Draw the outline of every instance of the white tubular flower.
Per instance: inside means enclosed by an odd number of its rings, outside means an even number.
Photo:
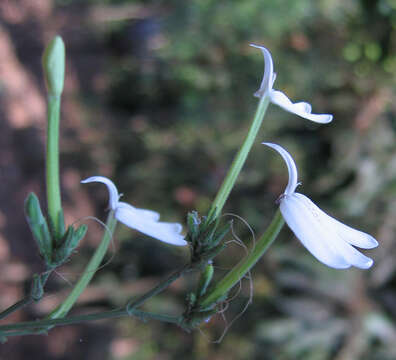
[[[178,223],[159,222],[160,215],[157,212],[149,210],[136,208],[127,203],[119,201],[120,196],[114,183],[108,178],[100,176],[92,176],[80,182],[83,183],[99,182],[104,184],[107,186],[109,193],[109,208],[114,211],[115,218],[127,226],[154,238],[173,245],[182,246],[188,245],[181,234],[182,226]]]
[[[275,104],[289,112],[318,123],[327,123],[332,122],[333,116],[329,114],[312,114],[312,108],[309,103],[303,102],[293,103],[283,92],[272,89],[276,76],[276,75],[273,71],[273,61],[270,52],[265,47],[253,44],[250,44],[250,46],[260,49],[264,56],[264,75],[259,90],[254,95],[258,97],[269,96],[272,103]]]
[[[294,161],[289,153],[279,145],[271,143],[262,143],[272,148],[280,154],[286,163],[289,174],[289,181],[285,191],[280,200],[280,210],[286,222],[296,236],[312,255],[327,266],[339,269],[344,269],[353,266],[363,269],[367,269],[372,266],[373,260],[367,257],[355,249],[353,246],[359,247],[365,249],[370,249],[377,246],[378,242],[370,235],[347,226],[328,215],[319,208],[308,198],[304,195],[295,192],[297,185],[297,170]]]

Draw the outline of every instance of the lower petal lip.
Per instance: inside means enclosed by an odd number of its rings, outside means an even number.
[[[363,269],[369,269],[373,264],[373,260],[364,255],[354,248],[343,238],[342,234],[338,234],[337,229],[334,225],[335,220],[318,208],[310,199],[303,195],[298,193],[282,197],[280,208],[283,216],[289,226],[302,243],[318,260],[331,267],[340,269],[354,266]]]
[[[175,223],[159,222],[140,214],[135,210],[125,207],[121,207],[116,210],[115,215],[116,219],[125,225],[158,240],[177,246],[184,246],[188,244],[180,233],[182,229],[182,225]]]
[[[287,96],[287,95],[280,91],[276,90],[272,90],[270,94],[271,102],[276,105],[291,113],[293,113],[303,118],[319,123],[325,124],[331,122],[334,117],[330,114],[313,114],[311,111],[311,105],[305,102],[305,110],[298,105],[303,103],[293,103]]]

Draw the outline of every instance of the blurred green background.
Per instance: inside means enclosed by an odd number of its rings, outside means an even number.
[[[218,1],[36,0],[0,1],[0,246],[0,305],[3,309],[23,296],[32,274],[43,268],[23,216],[23,199],[33,190],[44,200],[45,89],[40,64],[43,47],[58,32],[65,40],[67,52],[67,75],[62,107],[61,138],[62,186],[67,222],[84,221],[90,226],[90,234],[71,261],[50,279],[47,296],[39,303],[13,315],[12,322],[37,318],[53,308],[67,294],[101,237],[102,227],[83,217],[94,215],[104,220],[108,194],[102,185],[80,185],[79,180],[92,175],[108,176],[117,184],[125,202],[161,212],[163,220],[184,222],[187,211],[195,209],[204,215],[248,129],[258,101],[252,94],[258,89],[263,72],[263,54],[248,45],[252,42],[266,46],[272,52],[277,79],[274,87],[287,93],[293,101],[309,101],[316,113],[334,113],[333,123],[320,126],[270,105],[255,146],[224,211],[244,218],[259,236],[265,229],[277,207],[275,202],[287,183],[287,172],[281,158],[259,144],[263,141],[279,142],[293,154],[299,168],[302,192],[339,220],[376,236],[381,246],[366,253],[376,261],[370,271],[327,269],[311,256],[285,226],[276,242],[253,270],[254,303],[228,328],[229,323],[244,309],[251,293],[247,279],[225,313],[225,319],[219,316],[190,335],[175,327],[159,323],[127,319],[56,328],[46,337],[13,338],[0,347],[0,359],[69,359],[225,359],[384,360],[396,358],[396,279],[395,275],[396,163],[396,106],[394,101],[396,66],[396,0],[276,0]],[[75,311],[99,311],[122,305],[127,299],[148,289],[187,259],[188,252],[159,243],[120,225],[105,267],[100,270]],[[195,285],[193,276],[180,280],[165,293],[150,301],[145,309],[171,313],[182,312],[185,293]],[[217,277],[243,257],[243,249],[232,243],[216,261]],[[252,237],[247,227],[234,217],[235,232],[249,246]],[[217,342],[226,329],[225,338]]]

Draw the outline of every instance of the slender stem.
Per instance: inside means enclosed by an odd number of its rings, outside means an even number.
[[[0,319],[3,319],[12,313],[28,305],[33,302],[33,299],[29,296],[26,297],[20,300],[11,306],[7,308],[7,309],[0,313]]]
[[[49,217],[59,238],[62,234],[58,233],[60,228],[59,225],[60,216],[62,208],[61,205],[60,182],[59,177],[59,130],[60,108],[60,96],[48,94],[48,122],[47,145],[46,170],[47,197]]]
[[[99,266],[105,254],[106,253],[116,226],[117,221],[114,216],[114,212],[112,210],[108,216],[106,224],[106,228],[102,240],[80,278],[64,302],[51,312],[48,317],[52,319],[64,317],[69,311],[77,300],[78,298],[85,289],[91,280]]]
[[[49,319],[37,321],[22,322],[15,324],[0,325],[0,332],[0,336],[8,337],[7,333],[1,333],[4,331],[16,330],[33,328],[33,329],[37,328],[41,332],[45,331],[42,329],[55,326],[68,325],[89,321],[93,321],[128,316],[135,316],[144,321],[152,319],[170,323],[181,324],[181,317],[177,316],[171,316],[146,312],[134,309],[129,311],[124,308],[121,309],[116,309],[105,312],[96,313],[84,315],[74,316],[57,319]],[[14,335],[11,332],[9,335]]]
[[[33,329],[12,331],[1,333],[0,334],[0,342],[6,340],[7,340],[8,337],[15,336],[35,335],[45,334],[46,336],[48,333],[48,332],[46,328],[42,328],[44,329],[40,329],[31,330]]]
[[[29,295],[18,301],[0,313],[0,320],[5,318],[14,312],[30,304],[34,301],[35,301],[31,293]],[[52,271],[51,270],[41,274],[41,279],[43,288],[48,278]]]
[[[182,275],[190,270],[190,265],[188,264],[176,271],[169,276],[164,280],[152,289],[135,300],[130,300],[127,304],[126,309],[127,311],[131,311],[142,304],[143,303],[150,298],[158,294],[168,287],[173,282],[178,279]]]
[[[49,319],[39,321],[25,322],[14,324],[8,324],[0,326],[0,336],[24,335],[32,333],[27,331],[26,333],[17,332],[7,333],[1,333],[2,331],[19,330],[23,329],[25,331],[30,328],[37,328],[36,332],[38,331],[42,333],[48,330],[53,326],[73,324],[82,322],[121,317],[126,316],[135,316],[143,320],[151,319],[173,323],[180,325],[182,321],[182,317],[177,317],[150,313],[137,310],[136,308],[150,298],[156,295],[168,287],[173,282],[191,269],[189,263],[173,273],[155,287],[136,299],[129,301],[126,307],[105,312],[91,314],[78,316],[60,318],[61,316],[54,317],[52,312]],[[66,312],[62,315],[65,316]]]
[[[231,191],[242,168],[251,149],[260,128],[270,100],[268,96],[265,96],[261,98],[259,103],[249,131],[241,147],[236,155],[226,176],[211,206],[208,216],[208,218],[216,217],[220,214],[225,203]]]
[[[263,235],[257,242],[254,248],[247,257],[241,260],[232,270],[228,272],[226,276],[217,283],[214,288],[210,289],[200,302],[201,307],[205,308],[215,303],[227,293],[238,281],[244,277],[247,272],[251,269],[266,251],[276,238],[284,224],[283,217],[278,209],[271,223]]]

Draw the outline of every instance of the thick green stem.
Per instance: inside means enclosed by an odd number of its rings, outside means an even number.
[[[248,133],[240,149],[236,155],[226,176],[211,206],[208,216],[208,218],[215,218],[219,216],[226,201],[246,160],[249,153],[253,145],[260,128],[270,100],[268,96],[265,96],[260,99],[255,115]]]
[[[279,210],[278,209],[271,223],[261,238],[257,241],[255,246],[248,256],[241,260],[232,270],[228,272],[226,276],[217,283],[216,286],[209,290],[200,302],[200,306],[204,308],[209,306],[215,303],[225,295],[234,286],[243,278],[262,256],[273,242],[276,238],[284,224],[284,220]]]
[[[108,216],[106,224],[106,228],[102,240],[80,278],[69,295],[62,304],[52,311],[48,317],[52,319],[64,317],[69,311],[90,282],[102,261],[110,243],[116,226],[117,221],[114,216],[114,212],[112,210]]]
[[[53,225],[56,232],[56,236],[59,237],[64,234],[59,234],[60,225],[59,225],[61,210],[62,210],[61,203],[59,172],[59,130],[60,108],[60,95],[54,95],[48,94],[48,122],[47,145],[46,170],[47,198],[49,217]]]

